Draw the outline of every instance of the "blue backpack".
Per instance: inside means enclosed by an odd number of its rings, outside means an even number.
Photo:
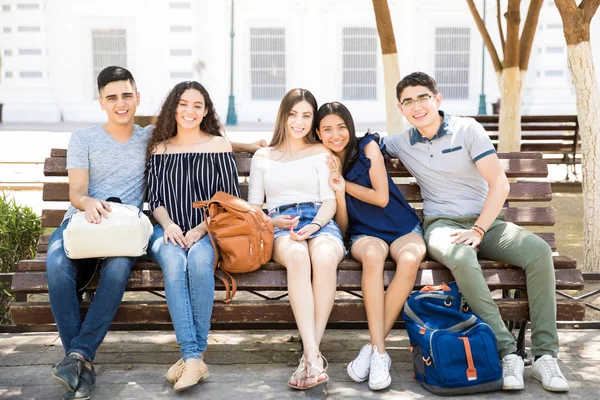
[[[496,342],[496,338],[491,328],[469,309],[461,295],[456,284],[453,282],[448,285],[432,286],[425,287],[419,292],[412,293],[405,303],[402,314],[410,340],[415,377],[425,389],[437,395],[455,395],[492,391],[502,388],[503,378]]]

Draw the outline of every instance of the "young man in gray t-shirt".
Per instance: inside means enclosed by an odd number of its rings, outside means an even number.
[[[49,242],[46,267],[50,304],[66,355],[54,368],[54,378],[68,389],[72,398],[88,398],[95,381],[95,373],[92,365],[97,349],[105,336],[121,302],[135,258],[129,257],[111,257],[84,266],[81,260],[71,260],[64,254],[63,233],[72,215],[79,210],[84,211],[89,223],[98,223],[112,211],[106,199],[113,197],[119,198],[123,203],[141,208],[144,198],[146,182],[145,175],[147,144],[152,132],[152,126],[142,128],[134,124],[134,117],[140,98],[133,76],[124,68],[112,66],[101,71],[98,77],[99,102],[107,117],[107,123],[73,133],[69,143],[67,158],[70,206],[60,227],[53,232]],[[77,284],[78,278],[95,265],[99,268],[100,278],[96,292],[85,318],[81,321]],[[266,146],[266,142],[262,140],[251,144],[232,143],[233,150],[253,152],[258,148]]]
[[[401,160],[420,185],[423,199],[424,218],[423,225],[429,255],[449,268],[470,308],[491,326],[495,334],[502,359],[505,391],[523,389],[524,361],[517,353],[515,340],[504,324],[484,278],[477,256],[477,246],[481,256],[522,267],[526,275],[532,325],[532,351],[535,358],[531,374],[541,382],[544,388],[551,391],[569,391],[569,386],[557,363],[558,341],[556,318],[555,278],[551,248],[543,239],[521,227],[504,221],[501,210],[509,192],[509,184],[489,137],[481,125],[471,118],[453,117],[439,110],[443,95],[438,92],[434,79],[419,71],[405,77],[398,83],[396,91],[400,110],[413,127],[400,134],[382,138],[382,146],[388,155]]]

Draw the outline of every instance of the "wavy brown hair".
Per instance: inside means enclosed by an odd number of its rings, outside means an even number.
[[[298,103],[302,101],[306,101],[313,107],[313,120],[310,132],[305,136],[304,140],[308,143],[317,143],[318,141],[315,131],[315,119],[314,114],[316,114],[317,108],[317,102],[313,94],[305,89],[297,88],[289,91],[282,99],[278,112],[274,130],[273,136],[269,145],[271,147],[278,148],[283,143],[286,138],[287,130],[286,125],[292,108]]]
[[[195,81],[186,81],[178,84],[170,91],[165,100],[156,121],[156,125],[153,131],[147,147],[147,159],[149,159],[152,153],[156,148],[158,144],[175,136],[177,133],[176,110],[180,100],[181,95],[188,89],[194,89],[199,91],[204,98],[205,106],[207,113],[202,120],[199,127],[202,132],[216,136],[224,136],[223,129],[209,94],[203,85]]]

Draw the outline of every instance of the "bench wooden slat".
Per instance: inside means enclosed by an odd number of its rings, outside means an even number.
[[[523,207],[503,209],[507,221],[509,221],[521,226],[553,226],[555,223],[554,208],[546,207]],[[42,210],[42,227],[58,227],[62,222],[64,216],[65,210]],[[417,213],[422,220],[422,209],[416,209]],[[147,211],[146,215],[150,215]]]
[[[227,323],[295,323],[288,301],[280,301],[235,301],[227,305],[220,303],[215,303],[211,320],[212,324]],[[171,321],[166,302],[162,301],[150,302],[124,302],[120,305],[113,323],[170,323]],[[15,302],[11,307],[11,313],[14,323],[18,325],[41,324],[50,324],[55,323],[48,303],[27,303]],[[329,319],[330,322],[357,322],[366,321],[364,306],[361,300],[345,299],[336,301]],[[495,299],[504,320],[524,320],[529,319],[529,310],[527,301],[520,299]],[[557,321],[574,321],[583,320],[585,313],[585,303],[581,300],[575,300],[559,299],[557,303]],[[85,302],[82,306],[82,315],[87,311],[89,304]]]
[[[550,201],[552,197],[551,186],[549,182],[518,182],[510,184],[510,192],[506,201]],[[68,183],[64,182],[46,182],[43,187],[43,201],[69,201],[69,194]],[[420,189],[416,183],[409,183],[407,184],[398,184],[397,186],[408,202],[421,202],[422,200]],[[248,184],[240,184],[241,198],[247,198],[248,188]]]
[[[238,290],[287,290],[287,274],[285,268],[281,267],[276,270],[261,269],[252,273],[236,275]],[[487,283],[491,290],[501,289],[522,288],[526,287],[525,275],[523,270],[514,268],[496,268],[494,269],[484,269],[483,273]],[[46,293],[48,289],[45,272],[31,272],[14,274],[12,288],[14,293],[24,292],[29,293]],[[164,284],[162,272],[157,269],[152,270],[133,270],[127,285],[127,290],[163,290]],[[582,271],[575,269],[555,269],[556,279],[556,288],[562,290],[581,290],[584,286]],[[455,280],[447,268],[419,270],[414,288],[420,288],[427,285],[432,285]],[[337,284],[338,290],[360,290],[362,271],[357,269],[352,270],[340,269],[337,275]],[[396,272],[392,270],[384,270],[384,283],[387,287]],[[96,277],[88,287],[92,291],[97,288],[98,278]],[[220,280],[216,279],[216,289],[224,290],[224,286]]]
[[[23,260],[17,263],[16,272],[42,272],[46,270],[46,259]],[[553,256],[554,269],[576,269],[576,260],[563,256]],[[345,258],[338,266],[338,270],[361,270],[362,268],[360,263],[350,258]],[[133,270],[161,270],[153,263],[146,259],[141,259],[134,265]],[[500,262],[484,259],[479,259],[482,269],[505,268],[512,268]],[[421,269],[447,269],[441,264],[431,259],[427,259],[421,262]],[[261,269],[266,270],[283,270],[283,267],[276,263],[271,261],[263,266]],[[387,270],[395,270],[395,265],[392,261],[388,260],[383,267]]]
[[[541,159],[501,159],[500,161],[508,177],[514,178],[525,177],[546,177],[548,173],[547,164]],[[46,158],[44,165],[44,175],[53,177],[62,176],[67,176],[66,165],[66,158]],[[251,161],[251,155],[247,153],[236,153],[236,161],[239,175],[244,177],[249,176]],[[386,160],[386,166],[388,171],[392,177],[410,177],[411,175],[401,162],[396,168],[390,160]]]

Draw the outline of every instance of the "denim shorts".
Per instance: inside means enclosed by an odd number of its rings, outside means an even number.
[[[322,203],[314,202],[306,202],[304,203],[297,203],[279,206],[270,211],[268,215],[272,218],[280,215],[299,216],[300,218],[294,231],[297,232],[311,222],[315,217]],[[315,238],[324,235],[330,236],[338,240],[343,245],[343,241],[340,229],[334,220],[332,219],[316,232],[311,235],[308,239]],[[289,235],[289,230],[274,227],[274,238],[277,239],[277,238],[285,235]]]
[[[349,244],[349,248],[351,248],[354,243],[359,239],[366,236],[371,236],[369,235],[364,234],[361,234],[357,235],[353,235],[350,237]],[[417,223],[413,229],[410,233],[416,233],[423,237],[424,233],[422,228],[421,223]],[[388,243],[389,246],[392,243]]]

